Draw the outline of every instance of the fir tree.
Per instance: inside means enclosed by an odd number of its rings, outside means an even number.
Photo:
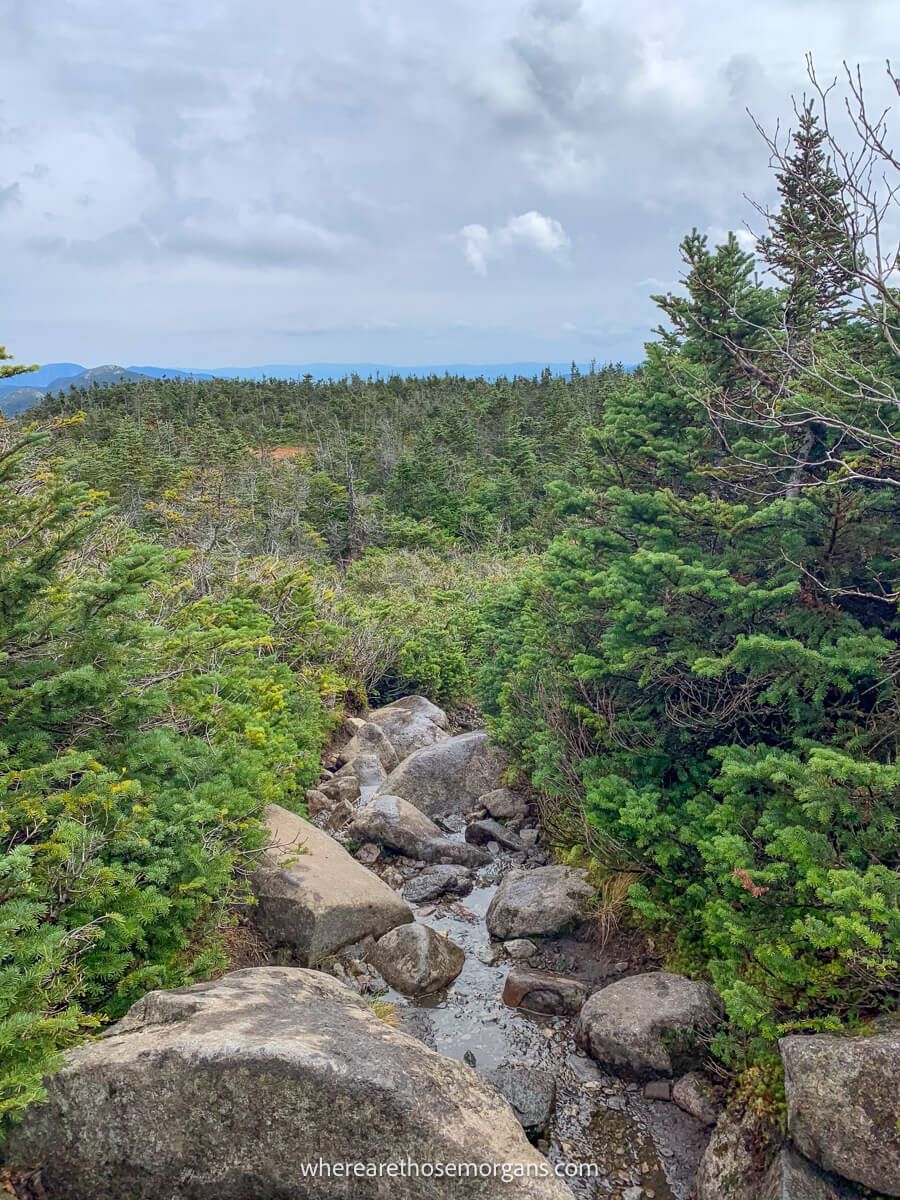
[[[781,203],[777,212],[769,215],[769,230],[758,242],[758,249],[777,280],[785,287],[784,320],[789,331],[801,336],[838,322],[846,311],[854,288],[854,249],[848,241],[843,185],[823,147],[827,137],[809,100],[798,113],[799,126],[792,136],[794,150],[776,176]]]

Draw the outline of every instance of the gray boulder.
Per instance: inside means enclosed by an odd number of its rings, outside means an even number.
[[[402,890],[403,897],[410,903],[424,903],[449,895],[457,897],[464,896],[473,889],[473,878],[470,870],[462,866],[446,864],[438,864],[429,867],[405,884]]]
[[[822,1167],[884,1194],[900,1195],[900,1029],[865,1037],[838,1037],[830,1035],[791,1036],[780,1039],[779,1046],[784,1067],[788,1133],[800,1151]]]
[[[704,1053],[704,1040],[720,1022],[718,996],[709,986],[669,972],[652,972],[622,979],[594,993],[586,1002],[579,1017],[577,1036],[580,1044],[596,1061],[615,1068],[622,1068],[639,1079],[660,1075],[668,1076],[699,1065]]]
[[[444,988],[458,976],[465,963],[465,951],[448,938],[442,936],[426,925],[415,923],[394,929],[380,939],[368,952],[368,960],[387,982],[398,991],[408,996],[429,995]]]
[[[266,811],[266,822],[271,838],[261,866],[254,874],[252,882],[257,899],[252,918],[269,945],[290,947],[301,963],[314,964],[345,946],[370,936],[378,937],[398,925],[414,920],[410,907],[373,873],[354,859],[341,845],[309,822],[273,804]]]
[[[447,729],[448,719],[444,711],[422,696],[409,696],[369,713],[369,721],[379,726],[387,736],[401,760],[418,751],[448,738]]]
[[[462,813],[474,808],[479,796],[500,786],[504,763],[500,752],[490,744],[486,731],[474,731],[453,737],[417,751],[403,761],[389,776],[382,791],[404,798],[433,818],[453,813]]]
[[[525,1063],[503,1064],[485,1076],[507,1100],[523,1128],[532,1133],[539,1133],[545,1129],[551,1118],[556,1097],[555,1077],[551,1071]]]
[[[375,754],[386,771],[391,772],[397,765],[400,759],[397,750],[384,730],[379,724],[369,721],[362,724],[348,743],[338,751],[337,758],[339,763],[345,765],[350,763],[361,754]]]
[[[427,844],[441,839],[443,835],[438,826],[416,807],[403,799],[390,794],[382,793],[356,812],[348,833],[351,838],[366,842],[372,842],[415,859],[422,858],[421,849]]]
[[[593,897],[594,891],[586,881],[584,870],[558,865],[551,865],[528,870],[514,869],[505,875],[487,910],[486,923],[492,937],[503,940],[533,936],[548,936],[556,933],[580,918],[587,902]]]
[[[6,1143],[7,1165],[18,1170],[40,1166],[43,1190],[55,1200],[290,1200],[330,1200],[341,1194],[358,1200],[383,1200],[387,1195],[426,1200],[445,1194],[431,1177],[332,1177],[309,1174],[310,1163],[465,1162],[523,1164],[514,1194],[524,1200],[573,1200],[567,1188],[552,1174],[533,1178],[547,1163],[527,1141],[512,1111],[492,1087],[466,1066],[443,1057],[379,1019],[355,992],[323,973],[293,968],[260,968],[235,972],[221,979],[172,992],[149,992],[106,1037],[67,1053],[64,1067],[47,1081],[48,1103],[31,1107]],[[511,1188],[498,1177],[453,1179],[453,1195],[466,1200],[508,1200]]]
[[[696,1200],[859,1200],[860,1194],[847,1182],[823,1171],[787,1145],[780,1145],[766,1121],[748,1114],[728,1112],[720,1118],[700,1162],[694,1185]]]
[[[578,1013],[587,998],[588,987],[580,981],[557,973],[517,966],[510,971],[505,982],[502,999],[507,1006],[540,1013],[566,1015]]]
[[[412,858],[429,862],[440,862],[472,867],[483,865],[491,860],[488,852],[479,847],[454,840],[444,835],[439,827],[417,807],[400,797],[381,792],[365,806],[357,811],[347,833],[352,839],[364,842],[372,842]]]
[[[476,806],[485,808],[492,818],[506,820],[516,818],[523,818],[527,815],[529,807],[527,798],[520,793],[508,788],[498,788],[479,797]]]
[[[474,821],[467,826],[465,832],[465,841],[477,845],[488,845],[492,842],[496,842],[499,847],[514,851],[519,851],[525,848],[524,844],[517,834],[495,820],[489,818]]]
[[[328,810],[332,807],[334,802],[318,789],[306,789],[305,796],[307,811],[310,817],[315,817]]]
[[[861,1193],[851,1184],[835,1175],[822,1170],[789,1146],[782,1146],[760,1183],[759,1200],[861,1200]]]

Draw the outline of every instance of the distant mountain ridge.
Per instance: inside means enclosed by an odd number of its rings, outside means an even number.
[[[521,361],[490,364],[453,363],[407,366],[379,363],[346,363],[324,362],[300,364],[270,364],[255,366],[210,368],[206,369],[161,367],[150,365],[122,367],[111,363],[88,369],[76,363],[49,363],[34,372],[0,380],[0,410],[7,416],[13,416],[27,410],[45,396],[67,390],[71,387],[88,387],[150,378],[239,379],[257,381],[268,378],[291,380],[310,377],[317,381],[342,379],[352,375],[363,377],[423,377],[446,374],[492,381],[502,377],[535,376],[549,369],[554,376],[569,375],[573,363]],[[574,364],[581,373],[588,373],[594,364],[582,362]]]

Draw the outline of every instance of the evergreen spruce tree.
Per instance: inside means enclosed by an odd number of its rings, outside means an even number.
[[[785,287],[784,302],[785,324],[790,332],[802,336],[839,322],[846,311],[854,288],[852,270],[856,250],[848,242],[843,186],[823,148],[827,135],[820,125],[811,101],[805,102],[798,115],[798,127],[792,136],[794,152],[787,157],[784,168],[776,175],[781,204],[777,212],[770,214],[768,232],[758,240],[758,249],[775,277]]]

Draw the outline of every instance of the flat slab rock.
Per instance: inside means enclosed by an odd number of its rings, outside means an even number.
[[[260,968],[235,972],[216,981],[174,991],[148,993],[105,1038],[68,1052],[64,1067],[48,1080],[48,1103],[31,1107],[6,1143],[7,1165],[19,1171],[40,1166],[44,1190],[55,1200],[313,1200],[353,1195],[354,1200],[383,1200],[387,1195],[423,1200],[450,1194],[430,1178],[355,1177],[348,1181],[303,1173],[316,1163],[454,1162],[515,1163],[522,1174],[513,1187],[497,1178],[454,1178],[451,1193],[466,1200],[572,1200],[570,1190],[555,1176],[525,1178],[525,1170],[546,1170],[546,1160],[529,1144],[508,1103],[468,1066],[435,1054],[416,1039],[388,1026],[351,990],[325,974],[296,968]]]
[[[580,918],[586,904],[594,895],[583,870],[559,865],[551,865],[528,870],[514,869],[506,874],[491,901],[486,914],[487,927],[492,937],[503,940],[555,934]]]
[[[500,847],[514,851],[519,851],[525,848],[524,844],[518,834],[492,818],[472,821],[465,830],[465,841],[477,845],[488,845],[492,842],[496,842]]]
[[[883,1194],[900,1196],[900,1028],[890,1032],[864,1037],[837,1037],[830,1035],[791,1036],[780,1039],[779,1046],[784,1066],[788,1132],[798,1149],[808,1158],[825,1168]]]
[[[578,1042],[595,1060],[611,1067],[623,1069],[637,1078],[650,1078],[657,1075],[669,1076],[700,1064],[704,1051],[704,1039],[721,1021],[718,997],[709,986],[670,972],[652,972],[622,979],[593,993],[580,1012],[577,1034]]]
[[[271,947],[288,946],[301,962],[313,965],[343,947],[370,937],[379,937],[396,926],[413,920],[412,910],[391,888],[355,859],[327,833],[285,809],[272,805],[266,810],[265,819],[272,841],[252,881],[257,903],[252,912],[255,924]]]

